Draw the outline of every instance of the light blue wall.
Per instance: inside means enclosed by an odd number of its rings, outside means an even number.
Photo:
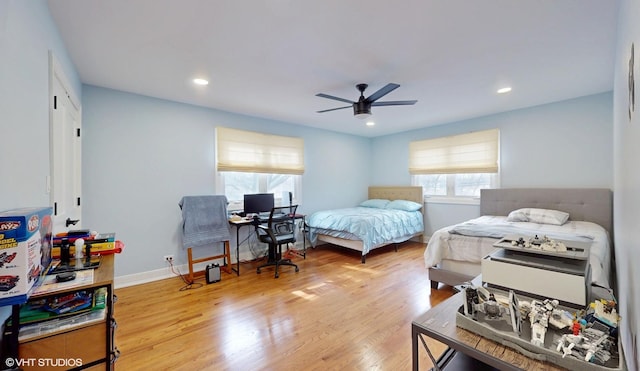
[[[523,109],[376,138],[372,140],[373,173],[372,180],[374,184],[411,184],[411,178],[408,172],[408,146],[411,141],[419,140],[494,128],[500,128],[501,162],[501,187],[592,187],[613,188],[613,172],[611,167],[613,152],[612,127],[612,93],[610,92]],[[479,206],[426,204],[426,234],[430,235],[436,229],[479,215]]]
[[[49,121],[49,59],[48,54],[51,49],[61,64],[76,94],[81,94],[81,87],[78,77],[50,16],[46,2],[39,0],[0,0],[0,129],[2,140],[0,147],[0,160],[2,164],[2,176],[0,182],[0,210],[22,207],[37,206],[48,206],[50,202],[49,195],[46,191],[46,178],[50,172]],[[10,314],[10,307],[0,307],[0,323]]]
[[[215,126],[222,126],[303,138],[305,145],[305,170],[303,181],[301,213],[310,213],[320,209],[350,206],[367,198],[367,188],[370,183],[369,159],[370,155],[370,143],[369,139],[245,116],[91,86],[83,86],[83,208],[84,226],[105,232],[113,231],[126,245],[125,252],[116,256],[116,277],[159,269],[165,266],[162,256],[174,254],[178,264],[186,264],[186,254],[181,245],[180,225],[182,220],[178,202],[185,195],[223,193],[215,188],[214,168]]]
[[[614,85],[614,157],[613,161],[614,173],[614,231],[617,275],[620,313],[622,318],[621,334],[623,341],[623,347],[629,370],[640,370],[640,345],[637,340],[640,329],[640,272],[638,265],[640,254],[638,231],[640,224],[640,168],[637,163],[640,158],[640,101],[638,97],[640,89],[640,1],[622,0],[619,12],[618,44],[616,50],[616,57]],[[635,109],[631,121],[628,114],[629,104],[629,63],[631,43],[635,43]]]
[[[81,86],[73,65],[69,60],[66,50],[54,25],[45,2],[40,0],[27,1],[1,0],[0,5],[0,124],[2,135],[2,145],[0,145],[0,158],[2,162],[2,181],[0,181],[0,210],[19,207],[38,206],[49,206],[50,200],[45,186],[50,167],[49,128],[49,50],[52,50],[60,62],[78,97],[81,93]]]

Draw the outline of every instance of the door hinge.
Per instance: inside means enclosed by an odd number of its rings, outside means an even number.
[[[54,110],[57,109],[57,96],[54,96],[53,108]]]
[[[77,206],[80,206],[81,202],[81,201],[80,197],[77,197]]]
[[[79,137],[81,136],[81,130],[82,129],[78,128],[76,130],[76,136]]]
[[[54,215],[57,216],[57,202],[54,202]]]

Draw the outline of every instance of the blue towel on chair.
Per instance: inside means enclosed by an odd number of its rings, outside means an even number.
[[[178,204],[182,210],[183,224],[183,248],[191,247],[210,246],[218,242],[230,240],[230,234],[227,216],[227,198],[223,195],[206,195],[202,196],[184,196]]]

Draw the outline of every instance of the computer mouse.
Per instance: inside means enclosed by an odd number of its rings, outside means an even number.
[[[73,280],[76,278],[76,273],[74,272],[64,272],[56,275],[56,281],[59,282],[65,282]]]

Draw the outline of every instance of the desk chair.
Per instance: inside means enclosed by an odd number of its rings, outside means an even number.
[[[285,265],[295,267],[295,272],[299,272],[299,267],[288,259],[282,259],[282,245],[287,245],[290,243],[295,243],[295,217],[297,205],[277,207],[272,208],[266,225],[261,223],[260,219],[256,217],[254,219],[255,230],[259,241],[269,244],[267,262],[257,268],[257,274],[261,273],[261,268],[271,266],[275,266],[275,278],[279,277],[278,267]]]

